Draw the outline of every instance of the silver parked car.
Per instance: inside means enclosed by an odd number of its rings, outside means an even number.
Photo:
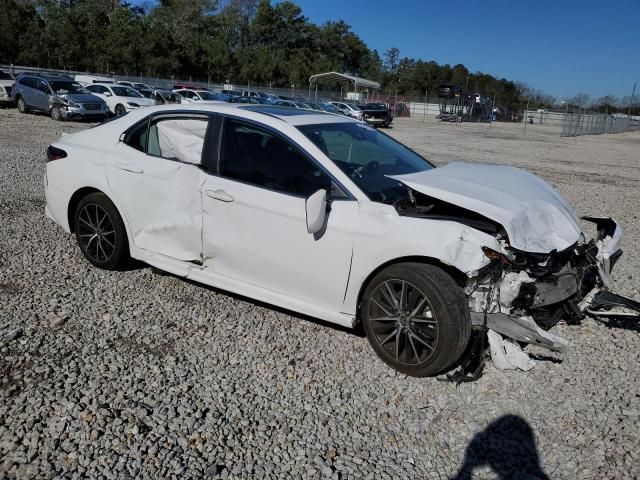
[[[66,76],[60,75],[35,73],[37,74],[22,74],[18,75],[13,91],[13,96],[20,112],[25,113],[31,110],[48,113],[55,120],[62,121],[66,119],[77,118],[94,118],[101,119],[109,113],[109,109],[105,101],[92,94],[79,83]]]

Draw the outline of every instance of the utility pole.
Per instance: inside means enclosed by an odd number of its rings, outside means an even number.
[[[631,117],[631,110],[635,93],[637,82],[634,82],[634,84],[630,101],[629,106],[628,112],[628,116]]]
[[[523,118],[524,124],[524,134],[526,134],[527,119],[527,115],[529,107],[529,104],[530,100],[528,96],[527,103]]]
[[[425,89],[425,99],[423,111],[423,123],[425,123],[426,113],[428,106],[428,91],[429,90]]]
[[[494,94],[494,97],[492,103],[489,120],[490,126],[489,128],[491,129],[493,117],[494,110],[495,108],[495,104],[496,94]]]

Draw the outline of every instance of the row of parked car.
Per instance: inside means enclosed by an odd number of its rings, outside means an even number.
[[[174,85],[172,89],[164,89],[153,87],[141,82],[117,81],[111,78],[92,75],[77,75],[73,78],[65,75],[49,73],[21,73],[15,79],[7,72],[0,71],[0,104],[15,104],[20,112],[38,111],[47,113],[55,120],[62,121],[68,119],[100,119],[113,115],[122,115],[133,109],[152,105],[206,102],[221,102],[276,105],[299,109],[312,110],[349,116],[376,126],[389,126],[393,119],[392,112],[383,104],[372,103],[362,106],[346,102],[312,102],[255,90],[226,90],[216,93],[198,85],[184,84]]]

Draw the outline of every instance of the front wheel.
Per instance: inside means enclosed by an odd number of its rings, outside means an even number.
[[[117,104],[114,110],[115,111],[115,115],[119,116],[124,114],[125,112],[126,114],[126,108],[121,104]]]
[[[75,232],[77,241],[84,256],[90,263],[97,267],[108,270],[116,270],[122,267],[128,258],[128,246],[126,232],[123,222],[116,208],[106,195],[100,192],[96,192],[86,196],[78,203],[75,213]]]
[[[471,333],[471,324],[467,301],[463,290],[446,272],[435,266],[416,263],[403,263],[389,266],[377,274],[366,287],[360,308],[360,313],[364,330],[371,345],[381,359],[400,373],[412,376],[421,377],[436,375],[452,367],[461,356],[468,344]]]
[[[53,120],[58,121],[63,121],[64,119],[62,112],[59,106],[55,106],[51,108],[50,115]]]
[[[21,96],[17,100],[17,108],[20,113],[28,113],[28,109],[24,100]]]

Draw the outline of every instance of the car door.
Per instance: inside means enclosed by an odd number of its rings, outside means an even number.
[[[38,80],[36,86],[36,87],[33,91],[33,106],[37,109],[45,112],[49,110],[49,95],[51,94],[51,90],[46,82],[42,80]]]
[[[224,122],[217,173],[206,176],[203,188],[203,252],[206,266],[214,273],[338,312],[342,306],[349,274],[353,242],[352,228],[359,205],[320,165],[287,139],[263,126],[227,117]],[[319,189],[330,189],[332,201],[324,229],[315,235],[307,232],[305,205],[306,198]]]
[[[201,167],[202,149],[209,118],[206,114],[157,114],[136,125],[124,134],[123,139],[113,149],[107,171],[109,184],[123,207],[129,225],[133,243],[139,248],[174,259],[187,262],[200,262],[202,250],[202,214],[201,189],[205,174]]]

